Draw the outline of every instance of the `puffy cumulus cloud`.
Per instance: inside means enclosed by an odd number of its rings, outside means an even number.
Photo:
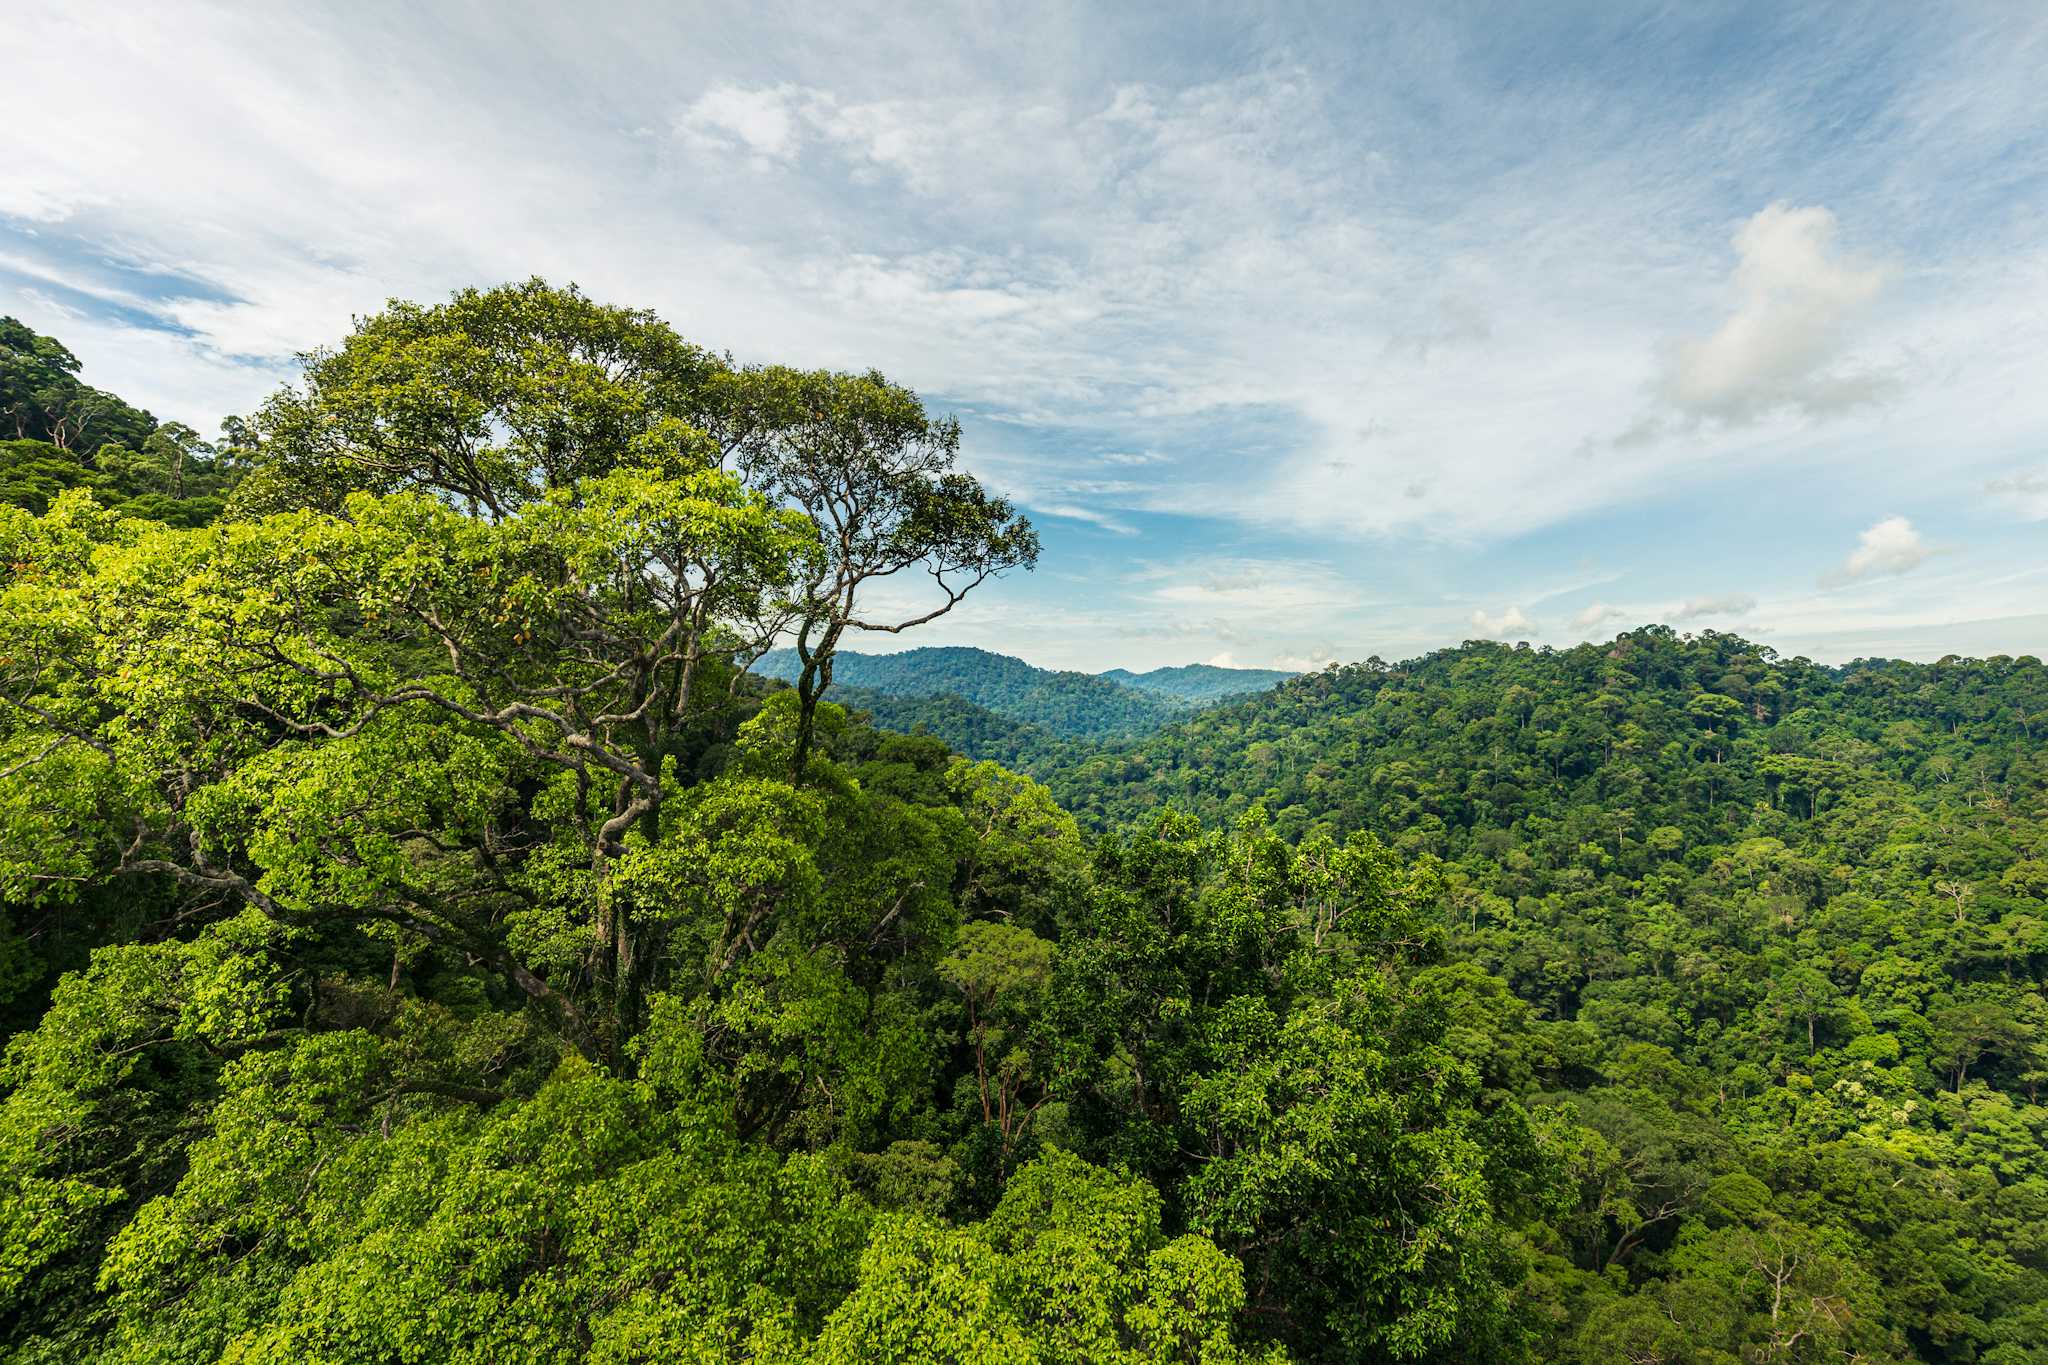
[[[788,161],[797,156],[807,131],[824,112],[817,94],[789,85],[752,89],[722,84],[707,91],[686,107],[675,119],[675,131],[701,148],[733,147],[765,160]]]
[[[1739,616],[1752,611],[1758,603],[1753,596],[1737,593],[1690,598],[1673,605],[1668,612],[1669,620],[1682,622],[1713,616]]]
[[[1732,280],[1737,302],[1729,316],[1708,336],[1678,342],[1667,349],[1659,382],[1660,397],[1682,416],[1744,424],[1785,408],[1820,414],[1842,411],[1882,396],[1892,385],[1887,375],[1838,368],[1858,319],[1885,286],[1887,270],[1845,257],[1835,246],[1836,218],[1827,208],[1774,203],[1746,221],[1733,238],[1739,259]]]
[[[1908,519],[1901,515],[1882,519],[1861,533],[1858,546],[1841,565],[1823,578],[1823,585],[1837,585],[1871,577],[1901,574],[1916,568],[1934,553]]]
[[[1591,630],[1613,620],[1624,618],[1628,615],[1626,609],[1604,602],[1595,602],[1586,607],[1574,616],[1572,624],[1576,630]]]
[[[1624,607],[1598,600],[1578,612],[1572,619],[1573,629],[1583,632],[1592,632],[1612,622],[1625,621],[1632,617],[1645,620],[1654,618],[1674,623],[1686,622],[1711,617],[1728,617],[1744,615],[1754,610],[1758,600],[1748,594],[1729,593],[1685,598],[1659,610]]]
[[[1344,654],[1336,647],[1327,645],[1320,651],[1285,651],[1265,656],[1265,663],[1241,665],[1248,667],[1263,667],[1305,673],[1311,673],[1338,666]]]
[[[1482,638],[1499,640],[1514,635],[1525,637],[1535,632],[1535,624],[1516,606],[1510,606],[1496,615],[1490,615],[1482,609],[1475,609],[1469,618],[1470,626]]]
[[[1336,654],[1326,649],[1323,653],[1288,653],[1248,655],[1238,650],[1223,650],[1202,661],[1212,667],[1235,669],[1274,669],[1303,673],[1314,672],[1334,665],[1337,661]]]

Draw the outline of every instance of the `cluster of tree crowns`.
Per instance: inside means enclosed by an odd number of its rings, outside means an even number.
[[[2035,658],[1818,668],[1727,636],[1646,629],[1573,651],[1471,645],[1406,664],[1334,668],[1124,741],[1031,740],[1027,776],[870,723],[829,700],[842,638],[912,628],[1038,552],[1029,524],[955,468],[959,430],[880,377],[731,365],[653,319],[534,282],[380,312],[212,450],[153,425],[79,438],[75,363],[23,328],[4,333],[6,411],[21,423],[0,518],[0,931],[0,1353],[29,1361],[1052,1360],[2048,1361],[2048,764],[2048,676]],[[866,584],[929,573],[932,605],[905,618],[864,615]],[[791,687],[759,683],[752,666],[792,638]],[[218,483],[140,489],[149,469]]]
[[[122,514],[182,526],[203,526],[223,513],[225,495],[242,473],[232,450],[225,454],[189,427],[176,422],[159,424],[152,415],[79,380],[80,362],[59,340],[38,334],[13,317],[0,317],[0,503],[42,513],[66,489],[87,488],[101,504]],[[243,435],[238,424],[230,423],[230,439]]]

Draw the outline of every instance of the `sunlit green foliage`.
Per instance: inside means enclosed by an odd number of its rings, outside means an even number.
[[[1027,526],[951,467],[958,431],[878,376],[735,369],[652,319],[533,282],[370,317],[213,457],[168,427],[57,470],[0,515],[0,1352],[38,1362],[1101,1361],[2048,1362],[2048,763],[2048,672],[2033,658],[1820,668],[1724,635],[1643,631],[1560,653],[1485,645],[1313,674],[1130,743],[1093,746],[1021,729],[1006,740],[1043,781],[866,723],[824,693],[863,584],[901,559],[955,575],[945,597],[1036,554]],[[119,480],[223,479],[164,498],[218,497],[250,460],[223,516],[140,505]],[[748,671],[789,630],[807,631],[808,685],[779,688]],[[854,535],[815,504],[851,487],[887,493],[892,511]]]

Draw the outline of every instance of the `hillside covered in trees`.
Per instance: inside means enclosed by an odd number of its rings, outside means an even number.
[[[1118,669],[1096,675],[1038,668],[1014,658],[967,647],[916,648],[890,656],[841,652],[835,661],[833,697],[884,730],[936,736],[961,755],[1032,772],[1059,770],[1085,760],[1097,742],[1136,739],[1160,731],[1194,711],[1260,692],[1295,675],[1284,671],[1197,665],[1163,667],[1140,674]],[[801,669],[795,650],[781,649],[765,655],[754,670],[765,678],[793,681]]]
[[[961,756],[997,762],[1016,771],[1051,771],[1096,752],[1090,741],[1067,738],[1030,723],[1012,720],[953,695],[899,695],[866,688],[834,686],[833,698],[877,728],[907,735],[930,735]],[[1171,724],[1171,718],[1161,717],[1159,725]]]
[[[112,394],[82,383],[79,360],[57,339],[38,334],[13,317],[0,317],[0,503],[42,513],[64,490],[88,488],[98,503],[120,514],[183,526],[201,526],[218,516],[241,471],[233,455],[224,455],[181,422],[163,423]]]
[[[838,653],[834,666],[834,684],[865,697],[960,701],[1003,720],[1058,738],[1093,740],[1136,737],[1158,730],[1188,710],[1263,690],[1293,675],[1278,671],[1193,665],[1157,669],[1140,675],[1117,669],[1101,675],[1039,668],[1012,657],[969,647],[923,647],[892,654]],[[802,666],[796,650],[783,648],[765,655],[755,670],[766,677],[794,682]],[[894,713],[909,717],[913,711],[894,707]],[[962,737],[975,738],[976,731],[962,728]]]
[[[935,575],[943,610],[1039,553],[1030,524],[956,468],[960,429],[881,376],[737,366],[642,314],[531,281],[370,316],[213,449],[152,422],[80,436],[75,404],[114,414],[49,338],[8,331],[8,402],[27,454],[0,507],[0,1350],[16,1361],[1248,1361],[1869,1362],[2048,1363],[2048,671],[2033,657],[1819,667],[1726,635],[1647,627],[1568,651],[1471,644],[1410,662],[1336,666],[1206,710],[1228,679],[994,672],[971,650],[938,696],[896,693],[840,642],[915,621],[866,616],[869,584],[911,567]],[[952,751],[1006,745],[1010,766]]]
[[[1677,1267],[1713,1234],[1711,1190],[1740,1173],[1816,1235],[1801,1254],[1860,1275],[1918,1359],[2035,1359],[2045,1340],[2038,1242],[1998,1231],[2038,1225],[2043,1212],[2048,1029],[2048,769],[2039,742],[2048,720],[2048,672],[2035,657],[1814,666],[1728,635],[1649,628],[1562,652],[1476,643],[1397,666],[1374,661],[1295,679],[1267,697],[1199,714],[1152,738],[1038,769],[1067,808],[1104,828],[1145,821],[1173,808],[1222,826],[1250,819],[1296,842],[1365,829],[1443,876],[1439,910],[1450,956],[1499,983],[1506,1008],[1535,1021],[1562,1068],[1530,1102],[1566,1106],[1639,1162],[1624,1213],[1596,1237],[1601,1268],[1624,1267],[1638,1294],[1588,1324],[1633,1322],[1634,1358],[1699,1359]],[[1605,1085],[1570,1076],[1578,1047],[1603,1075]]]
[[[1140,673],[1121,668],[1108,670],[1099,676],[1123,685],[1168,696],[1192,705],[1205,705],[1265,690],[1297,675],[1283,670],[1229,667],[1210,664],[1190,664],[1157,668]]]

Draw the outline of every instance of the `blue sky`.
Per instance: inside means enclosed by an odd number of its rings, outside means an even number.
[[[969,466],[1026,507],[1046,540],[1040,571],[990,588],[913,643],[971,643],[1070,668],[1213,661],[1288,666],[1416,652],[1480,635],[1563,645],[1648,621],[1743,632],[1792,655],[2048,653],[2048,9],[2030,4],[1487,5],[1145,6],[662,5],[11,3],[0,10],[0,48],[62,57],[16,63],[0,143],[0,308],[70,342],[94,381],[198,426],[255,406],[310,348],[384,301],[539,274],[661,313],[693,339],[745,358],[883,370],[964,419]]]

